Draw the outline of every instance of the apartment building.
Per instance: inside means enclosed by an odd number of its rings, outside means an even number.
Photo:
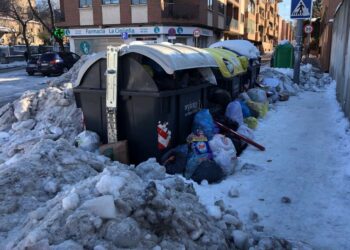
[[[332,36],[334,16],[336,10],[342,1],[343,0],[324,0],[322,4],[321,24],[320,27],[320,37],[319,41],[320,51],[320,58],[319,58],[322,69],[327,72],[329,71],[330,63],[330,58],[332,42]]]
[[[24,40],[21,31],[22,28],[19,22],[12,18],[8,16],[0,16],[0,45],[11,45],[24,44]],[[32,45],[39,45],[44,42],[39,38],[39,33],[43,32],[43,28],[40,23],[33,20],[28,22],[27,29],[27,34],[29,41]],[[29,4],[28,4],[27,0],[16,0],[16,4],[24,8],[29,8]],[[31,0],[33,6],[37,6],[35,0]]]
[[[196,45],[199,47],[206,47],[223,37],[223,32],[226,27],[227,22],[225,16],[227,0],[60,0],[60,4],[63,17],[63,21],[59,25],[66,29],[66,34],[69,38],[70,42],[71,50],[79,54],[90,53],[104,50],[106,46],[112,44],[117,45],[134,41],[142,41],[150,43],[162,42],[166,41],[191,45]],[[194,33],[201,34],[198,38],[194,38]]]
[[[245,4],[246,0],[227,0],[226,11],[226,24],[224,34],[224,39],[240,39],[244,37],[244,33],[245,11]]]
[[[278,41],[289,40],[291,43],[294,38],[294,28],[292,24],[292,22],[287,21],[280,18],[279,22],[279,26]]]
[[[277,44],[279,27],[280,17],[278,13],[278,3],[282,1],[279,0],[246,0],[245,15],[245,30],[244,34],[245,39],[249,40],[257,45],[259,45],[261,50],[264,52],[271,52],[276,44]]]

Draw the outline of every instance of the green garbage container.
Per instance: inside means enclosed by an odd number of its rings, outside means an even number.
[[[294,47],[289,43],[284,43],[286,44],[281,44],[277,46],[274,52],[273,58],[272,67],[279,68],[293,68],[294,64]]]

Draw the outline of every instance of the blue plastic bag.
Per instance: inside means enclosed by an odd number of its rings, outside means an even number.
[[[250,117],[252,116],[249,108],[245,102],[246,101],[240,101],[241,106],[244,119],[245,118]]]
[[[195,114],[192,128],[192,132],[196,133],[198,129],[199,130],[203,131],[204,135],[210,140],[214,137],[213,136],[219,132],[219,130],[215,124],[213,118],[210,113],[208,109],[203,109],[201,110]]]

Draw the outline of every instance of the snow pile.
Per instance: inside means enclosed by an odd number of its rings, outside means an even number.
[[[318,69],[309,64],[302,66],[300,72],[300,84],[298,85],[293,82],[293,69],[287,68],[263,68],[259,76],[259,80],[262,84],[266,85],[271,88],[276,88],[278,92],[290,95],[292,96],[297,94],[301,90],[318,92],[321,89],[323,89],[332,82],[332,78],[327,73],[323,73]]]
[[[240,54],[249,58],[256,58],[260,56],[260,53],[258,49],[250,42],[246,40],[227,40],[223,41],[217,42],[211,45],[210,44],[210,48],[218,48],[216,47],[222,48],[226,48],[230,50],[232,50]]]
[[[1,134],[0,155],[0,164],[17,154],[20,154],[28,150],[43,138],[56,140],[59,138],[67,139],[73,145],[75,136],[83,130],[83,116],[81,110],[76,107],[72,88],[68,85],[63,89],[52,87],[35,92],[27,91],[19,99],[0,108],[0,130]]]
[[[83,55],[73,66],[69,71],[56,78],[52,81],[50,82],[50,86],[61,86],[67,83],[74,83],[78,77],[79,71],[84,63],[96,54],[92,54],[90,55]]]
[[[38,145],[29,153],[19,162],[0,179],[2,193],[6,202],[1,205],[4,212],[2,218],[2,232],[10,231],[6,237],[6,233],[2,233],[1,249],[117,249],[121,248],[144,249],[233,249],[238,246],[245,250],[252,246],[257,249],[267,242],[275,249],[291,249],[293,245],[286,240],[262,236],[244,229],[236,211],[226,207],[223,201],[217,201],[214,205],[205,207],[200,203],[191,183],[187,185],[181,177],[166,177],[164,168],[152,160],[137,166],[136,171],[128,166],[116,163],[107,164],[103,172],[97,175],[90,161],[100,164],[106,159],[102,157],[99,161],[88,157],[94,154],[84,151],[78,152],[63,140],[56,142],[45,139],[42,143],[53,148],[55,157],[49,157],[49,149],[42,151],[43,146]],[[57,183],[56,192],[63,191],[54,196],[42,187],[55,185],[46,183]],[[69,162],[65,162],[66,153],[79,157]],[[31,163],[27,169],[23,163],[26,160]],[[27,174],[28,178],[15,178],[22,174]],[[163,174],[159,174],[159,168],[163,168]],[[26,217],[24,210],[31,211]],[[150,176],[158,178],[149,180]],[[42,163],[42,167],[34,166]],[[155,168],[150,168],[151,163]],[[67,186],[72,183],[76,185]]]

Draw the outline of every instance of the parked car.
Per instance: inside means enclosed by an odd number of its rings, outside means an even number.
[[[41,55],[38,61],[38,70],[44,75],[48,76],[52,74],[59,74],[66,73],[80,58],[80,56],[74,53],[70,52],[49,52]]]
[[[28,74],[29,75],[34,75],[37,71],[38,73],[38,66],[37,62],[40,56],[41,55],[34,55],[36,56],[31,56],[28,60],[27,62],[26,71]]]

